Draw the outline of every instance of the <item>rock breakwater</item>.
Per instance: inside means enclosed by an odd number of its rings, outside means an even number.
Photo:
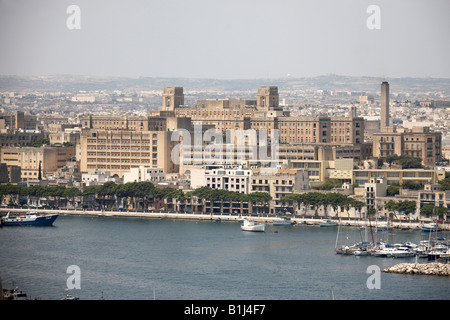
[[[389,268],[383,270],[383,272],[391,273],[410,274],[433,275],[446,276],[450,276],[450,264],[434,263],[402,263],[393,266]]]

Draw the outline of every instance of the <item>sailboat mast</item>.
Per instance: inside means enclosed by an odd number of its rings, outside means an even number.
[[[368,211],[366,207],[365,218],[365,224],[366,222],[365,230],[365,234],[364,241],[367,242],[368,236],[368,227],[369,229],[368,220]]]
[[[336,250],[337,248],[338,241],[340,229],[340,224],[339,222],[337,235],[336,237],[335,248]]]

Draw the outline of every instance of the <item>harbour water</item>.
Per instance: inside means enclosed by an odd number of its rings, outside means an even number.
[[[331,299],[331,290],[335,300],[446,300],[450,298],[450,277],[380,273],[379,288],[369,289],[366,281],[372,276],[369,266],[376,266],[381,270],[402,262],[414,262],[414,258],[395,259],[366,256],[361,257],[337,255],[334,251],[338,227],[325,228],[304,225],[275,227],[268,224],[264,233],[243,232],[237,222],[193,221],[169,219],[155,219],[114,217],[60,216],[52,227],[4,227],[0,229],[0,269],[4,287],[11,287],[12,281],[32,298],[48,300],[58,300],[63,298],[68,279],[72,274],[67,273],[67,268],[74,265],[79,267],[79,289],[73,289],[69,292],[83,300],[111,299],[132,300],[319,300]],[[396,230],[388,236],[395,242],[419,242],[429,235],[418,231],[402,231]],[[341,228],[339,242],[361,240],[361,230],[355,227]]]

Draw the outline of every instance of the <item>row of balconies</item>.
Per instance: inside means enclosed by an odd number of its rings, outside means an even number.
[[[87,150],[123,150],[142,151],[149,151],[150,149],[150,147],[137,147],[119,146],[104,146],[88,145],[87,148]],[[152,147],[155,148],[157,147]]]
[[[120,140],[122,141],[116,140],[107,141],[103,140],[100,140],[96,141],[87,141],[88,145],[95,145],[99,144],[104,145],[106,144],[111,145],[128,145],[132,144],[139,145],[150,145],[151,143],[151,141],[147,141],[143,140],[136,141]],[[158,140],[154,140],[152,144],[156,144]]]
[[[113,157],[111,158],[120,157],[118,158],[127,157],[141,157],[143,158],[148,157],[146,158],[150,157],[150,153],[131,153],[127,152],[129,153],[124,153],[120,154],[116,153],[106,154],[100,154],[88,153],[88,156],[100,158],[108,158]],[[153,157],[157,157],[157,153],[153,153]]]
[[[148,159],[113,159],[109,161],[108,161],[101,159],[96,159],[88,158],[86,162],[91,164],[94,163],[136,163],[150,163],[150,160]]]

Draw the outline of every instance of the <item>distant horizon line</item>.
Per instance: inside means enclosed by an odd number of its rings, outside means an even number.
[[[265,77],[243,78],[196,77],[176,76],[136,76],[104,75],[82,74],[60,73],[62,74],[43,74],[29,75],[7,74],[0,74],[0,77],[34,78],[57,77],[85,77],[101,79],[102,78],[115,78],[138,79],[158,79],[156,78],[165,79],[178,79],[201,80],[239,81],[266,80],[289,80],[314,78],[335,76],[339,77],[358,78],[378,78],[382,80],[397,79],[439,79],[450,80],[450,77],[420,76],[392,76],[350,75],[330,73],[311,76],[295,76],[287,75],[283,77]]]

